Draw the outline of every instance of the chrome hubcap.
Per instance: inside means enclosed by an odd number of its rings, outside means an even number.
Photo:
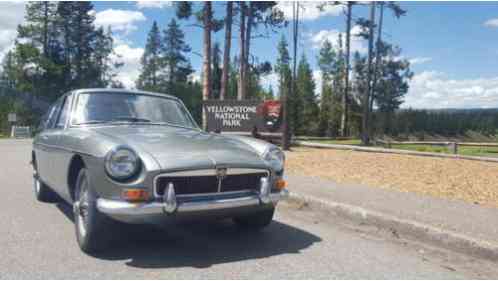
[[[37,194],[40,192],[40,183],[38,179],[36,179],[34,180],[35,190]]]
[[[85,236],[87,231],[88,216],[89,204],[89,199],[86,179],[83,179],[83,182],[81,183],[79,196],[78,197],[78,201],[74,203],[75,212],[77,216],[78,224],[79,231],[82,236]]]

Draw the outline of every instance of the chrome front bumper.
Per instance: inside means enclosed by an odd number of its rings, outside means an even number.
[[[161,202],[137,203],[99,198],[97,201],[97,207],[100,212],[110,215],[123,216],[141,216],[154,215],[197,212],[221,210],[226,210],[245,207],[255,207],[259,206],[264,207],[270,204],[274,205],[279,201],[285,199],[289,196],[289,192],[285,189],[279,192],[273,192],[263,196],[257,193],[245,195],[240,197],[226,198],[213,196],[213,198],[206,200],[185,201],[173,199],[167,198]]]

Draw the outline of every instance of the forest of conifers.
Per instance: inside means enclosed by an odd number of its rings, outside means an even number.
[[[422,132],[444,135],[456,135],[471,131],[494,136],[498,127],[498,110],[399,110],[409,89],[409,81],[413,75],[409,61],[402,56],[402,49],[382,38],[383,17],[394,17],[400,21],[407,12],[394,2],[329,2],[313,7],[320,11],[324,5],[343,5],[346,29],[337,42],[323,41],[317,59],[322,83],[318,86],[307,57],[298,50],[294,57],[293,47],[299,38],[285,38],[290,24],[299,29],[299,17],[289,21],[276,7],[276,2],[268,1],[261,2],[241,1],[237,2],[175,2],[176,17],[164,23],[154,22],[150,27],[141,62],[140,74],[135,84],[137,89],[171,94],[181,98],[201,125],[202,100],[211,99],[279,99],[286,97],[290,132],[294,135],[361,137],[366,144],[373,135],[395,135]],[[62,94],[72,89],[103,87],[123,88],[123,84],[115,78],[122,64],[114,51],[113,31],[95,25],[94,7],[91,2],[28,2],[26,6],[26,22],[19,27],[15,45],[4,58],[0,71],[0,92],[21,92],[51,103]],[[188,19],[194,19],[203,32],[202,69],[197,70],[201,79],[193,79],[194,70],[189,60],[194,54],[182,29],[182,24]],[[26,124],[34,124],[41,114],[15,100],[15,95],[0,95],[0,120],[3,129],[7,127],[6,116],[8,112],[17,112]],[[259,32],[281,33],[279,42],[274,48],[279,52],[274,61],[261,61],[251,53],[251,42],[260,36]],[[350,51],[351,36],[359,36],[368,43],[368,54]],[[262,87],[262,78],[275,73],[279,82],[275,89]],[[354,17],[355,8],[360,5],[368,6],[369,17]],[[222,17],[213,17],[213,5],[221,6],[226,11]],[[211,42],[214,32],[224,32],[224,42]],[[352,23],[362,28],[359,34],[351,34]],[[232,48],[231,41],[237,39],[240,47]],[[297,3],[295,7],[297,14],[300,7]]]

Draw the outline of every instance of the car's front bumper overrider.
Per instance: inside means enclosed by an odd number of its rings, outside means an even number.
[[[221,196],[213,196],[210,198],[204,199],[200,197],[195,200],[184,200],[166,197],[160,202],[136,203],[117,200],[112,200],[101,198],[97,199],[97,209],[101,212],[111,216],[129,216],[168,215],[223,210],[230,211],[228,210],[249,207],[267,207],[270,205],[276,205],[278,201],[285,199],[289,196],[289,192],[285,189],[278,192],[272,192],[266,195],[258,193],[246,194],[242,196],[231,197]]]

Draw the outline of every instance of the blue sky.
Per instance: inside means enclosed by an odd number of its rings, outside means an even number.
[[[383,36],[388,41],[401,47],[403,57],[412,61],[412,69],[415,73],[404,107],[429,108],[454,107],[462,108],[477,107],[498,107],[498,2],[401,2],[401,6],[407,10],[407,15],[399,19],[394,18],[390,12],[386,12]],[[142,53],[148,31],[155,19],[162,29],[174,16],[174,9],[170,2],[94,2],[98,25],[111,26],[115,32],[116,52],[122,56],[125,66],[118,76],[128,86],[132,87],[139,70],[138,60]],[[345,21],[341,7],[329,7],[325,12],[319,13],[314,7],[315,3],[305,2],[304,7],[298,52],[306,54],[318,79],[319,77],[316,61],[319,45],[326,38],[336,42],[339,33],[344,31]],[[283,35],[290,39],[290,27],[271,34],[268,38],[254,39],[251,53],[262,61],[275,62],[277,40]],[[9,17],[8,10],[20,5],[0,3],[0,56],[8,47],[12,32],[3,26],[12,25],[12,19],[5,19],[8,23],[2,23],[2,13]],[[195,52],[201,53],[202,35],[200,28],[191,26],[189,21],[180,21],[182,27],[186,34],[186,40]],[[366,51],[366,42],[356,38],[352,43],[353,50]],[[215,16],[224,16],[225,2],[215,2]],[[367,16],[367,7],[355,6],[353,12],[355,17]],[[198,55],[191,55],[191,62],[195,69],[200,69],[201,59]],[[290,3],[280,2],[279,7],[291,18]],[[264,84],[267,86],[276,84],[276,76],[272,74],[264,79]],[[237,30],[235,28],[232,55],[238,52]],[[213,36],[223,46],[224,29]]]

